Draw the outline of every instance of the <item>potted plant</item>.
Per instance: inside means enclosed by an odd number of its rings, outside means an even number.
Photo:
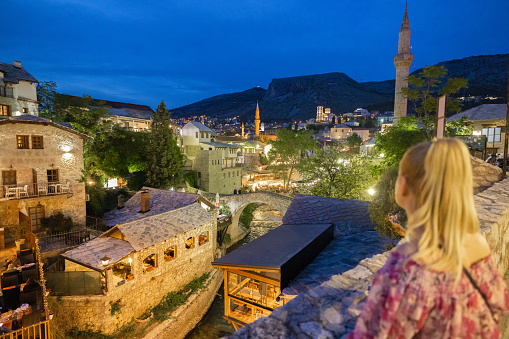
[[[134,276],[133,274],[129,274],[127,277],[128,280],[133,280]]]
[[[15,240],[17,251],[20,251],[20,245],[25,243],[25,240],[28,235],[29,231],[29,223],[26,221],[22,221],[21,223],[11,226],[11,233]]]

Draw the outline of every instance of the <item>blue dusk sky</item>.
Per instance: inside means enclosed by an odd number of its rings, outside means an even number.
[[[163,99],[170,109],[216,95],[240,91],[257,86],[266,88],[273,78],[287,77],[332,72],[343,72],[359,82],[394,79],[393,57],[397,51],[398,34],[405,9],[405,0],[203,0],[166,0],[162,1],[142,0],[36,0],[32,1],[0,0],[2,18],[0,62],[10,63],[20,59],[23,67],[40,81],[56,81],[59,92],[75,95],[90,94],[93,98],[149,105],[154,109]],[[443,61],[477,55],[509,53],[509,0],[435,0],[419,1],[411,0],[408,4],[414,58],[413,69]]]

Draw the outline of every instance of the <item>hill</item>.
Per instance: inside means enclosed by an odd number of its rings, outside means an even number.
[[[267,90],[257,87],[242,92],[219,95],[188,105],[171,110],[173,117],[204,115],[222,118],[237,116],[247,120],[253,120],[257,100],[259,101],[261,119],[265,121],[282,120],[303,120],[315,117],[316,113],[316,106],[320,105],[331,108],[331,112],[338,114],[351,111],[359,107],[370,109],[377,109],[381,111],[392,110],[394,95],[395,80],[360,83],[352,79],[345,74],[336,72],[323,74],[274,79],[270,83]],[[464,90],[461,95],[486,95],[506,97],[508,72],[509,68],[509,54],[476,56],[455,60],[440,62],[448,71],[447,77],[467,77],[469,88]],[[420,68],[413,73],[420,73]]]

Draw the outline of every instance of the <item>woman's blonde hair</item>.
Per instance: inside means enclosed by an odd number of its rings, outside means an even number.
[[[409,149],[400,162],[399,175],[404,176],[409,187],[414,196],[414,212],[409,216],[408,225],[408,236],[412,236],[419,227],[423,226],[423,231],[418,244],[418,250],[413,259],[432,259],[431,268],[456,272],[457,282],[462,273],[464,249],[463,242],[466,234],[478,232],[479,224],[473,197],[473,182],[470,155],[466,146],[459,139],[447,138],[429,142],[421,143]]]

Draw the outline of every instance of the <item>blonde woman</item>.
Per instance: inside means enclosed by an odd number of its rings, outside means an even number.
[[[473,198],[472,172],[468,150],[462,142],[456,139],[443,139],[419,144],[407,151],[400,163],[399,174],[396,186],[396,202],[408,213],[407,240],[391,252],[387,262],[376,274],[368,296],[353,332],[347,338],[500,338],[500,332],[497,324],[502,314],[509,309],[509,301],[506,286],[490,254],[490,249],[485,239],[478,233],[479,225]]]

